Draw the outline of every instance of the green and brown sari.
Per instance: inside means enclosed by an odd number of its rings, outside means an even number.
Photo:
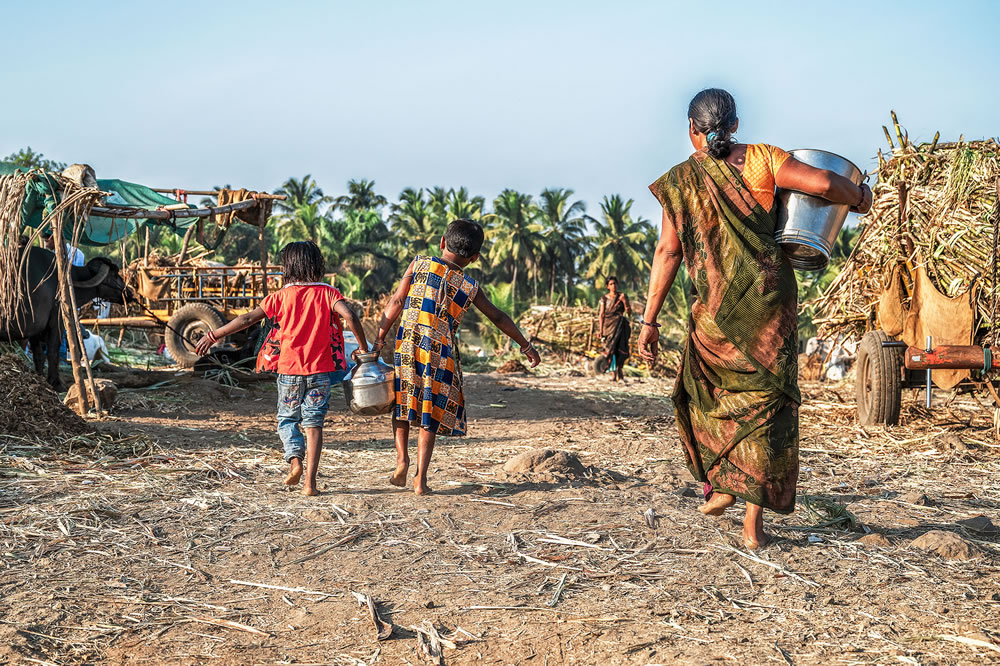
[[[798,465],[798,409],[801,399],[797,384],[797,290],[794,272],[773,238],[776,222],[775,209],[765,211],[746,187],[738,170],[700,150],[649,186],[677,231],[692,286],[689,331],[673,396],[680,435],[692,475],[713,489],[785,514],[794,510]]]

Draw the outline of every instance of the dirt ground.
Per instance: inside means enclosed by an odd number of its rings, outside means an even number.
[[[740,548],[741,504],[718,520],[697,513],[700,489],[683,466],[668,397],[672,380],[634,379],[624,386],[552,369],[536,375],[468,375],[470,437],[439,440],[431,474],[432,496],[421,498],[386,483],[394,464],[389,419],[353,417],[338,398],[328,420],[319,498],[304,497],[280,485],[285,470],[273,426],[275,389],[266,381],[234,390],[197,380],[121,393],[115,417],[98,425],[102,435],[55,441],[45,436],[0,439],[0,663],[425,664],[414,628],[431,624],[455,647],[443,647],[447,664],[651,664],[727,662],[793,664],[917,664],[1000,663],[1000,538],[984,523],[958,522],[981,515],[1000,525],[1000,458],[990,413],[961,399],[928,415],[910,403],[904,425],[889,429],[856,426],[850,385],[804,387],[799,505],[791,517],[766,513],[766,527],[778,538],[755,555]],[[506,475],[501,466],[513,456],[536,447],[574,452],[588,469],[584,475]],[[937,529],[956,537],[948,558],[911,546],[911,541]],[[369,594],[396,631],[380,643],[368,614],[352,593]]]

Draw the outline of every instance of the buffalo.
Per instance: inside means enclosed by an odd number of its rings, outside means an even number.
[[[0,339],[12,342],[28,341],[37,373],[43,374],[45,361],[48,360],[47,382],[57,390],[63,389],[58,370],[62,329],[59,309],[56,258],[52,251],[38,247],[29,247],[24,269],[27,291],[15,316],[11,321],[0,322]],[[126,303],[128,291],[116,265],[105,257],[96,257],[83,266],[70,268],[75,301],[79,307],[95,298],[119,304]],[[42,344],[47,344],[47,354],[42,353]]]

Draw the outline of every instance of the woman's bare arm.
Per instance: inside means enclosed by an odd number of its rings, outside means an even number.
[[[872,201],[872,192],[866,184],[856,185],[850,180],[831,171],[810,166],[790,156],[782,165],[775,176],[775,182],[778,187],[821,197],[834,203],[849,204],[854,212],[865,214],[870,209]]]
[[[626,294],[622,294],[622,298],[625,306],[625,310],[626,314],[630,316],[632,315],[632,311],[629,299]]]
[[[598,316],[599,320],[599,330],[603,331],[604,327],[605,311],[605,303],[606,299],[603,295],[600,300]]]
[[[384,345],[386,336],[402,312],[412,280],[415,262],[411,262],[398,287],[386,305],[383,312],[373,347],[375,351],[380,351]]]
[[[664,210],[660,237],[653,258],[646,307],[643,317],[644,322],[655,324],[665,299],[671,288],[683,258],[681,245],[671,220]],[[659,328],[655,326],[643,325],[640,334],[638,343],[640,355],[649,362],[655,361],[658,354]]]

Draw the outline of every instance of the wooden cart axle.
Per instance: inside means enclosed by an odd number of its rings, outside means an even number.
[[[907,369],[914,370],[934,370],[957,369],[981,370],[985,372],[1000,368],[1000,357],[994,355],[991,349],[973,345],[941,345],[930,350],[926,350],[910,346],[905,350],[904,364]]]

